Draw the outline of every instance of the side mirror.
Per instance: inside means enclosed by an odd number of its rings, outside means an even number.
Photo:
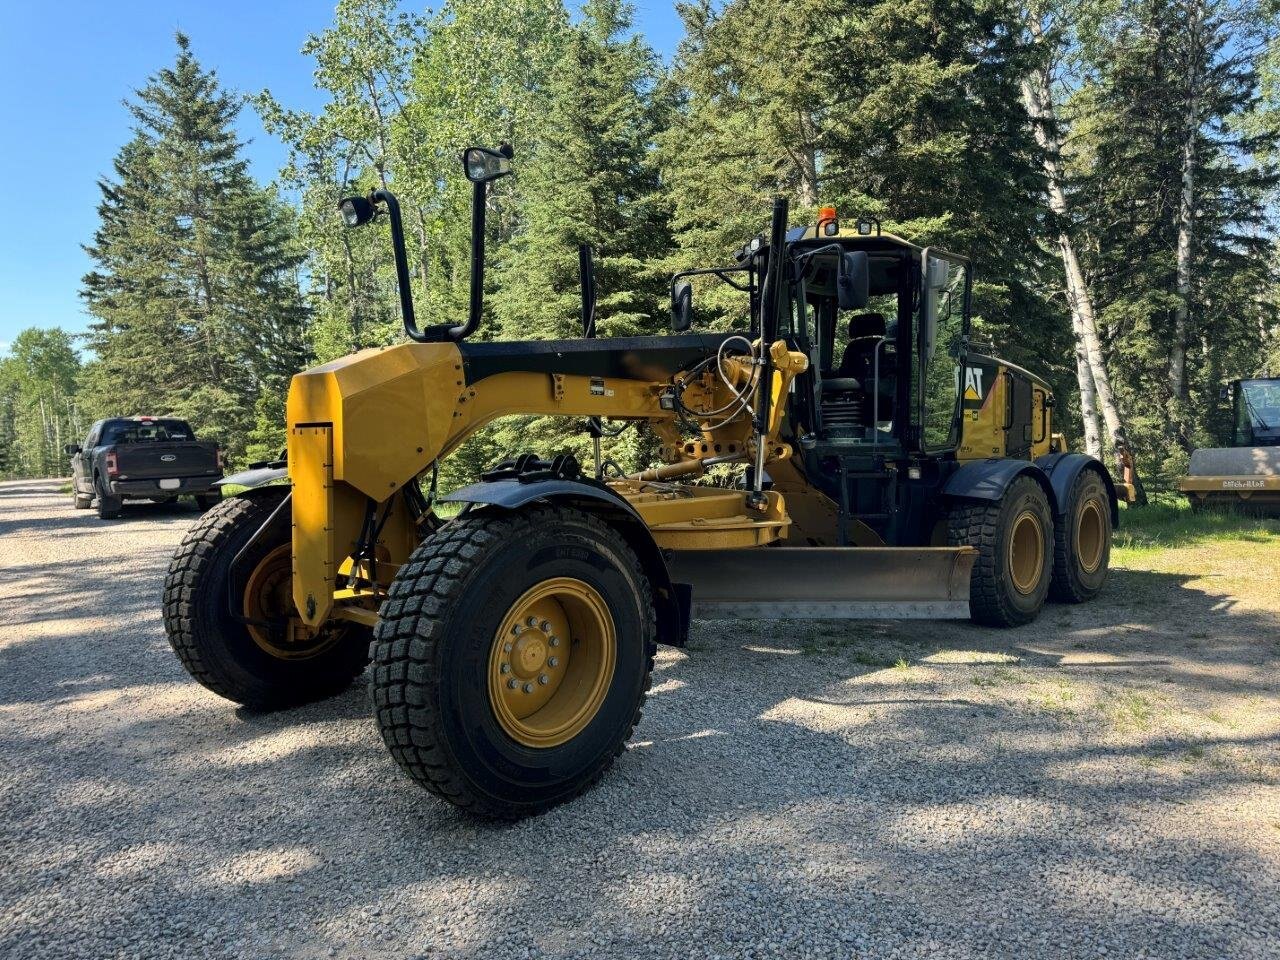
[[[64,452],[69,456],[73,456],[80,453],[83,450],[79,444],[72,443],[64,445]]]
[[[691,284],[686,281],[682,281],[673,287],[671,311],[671,327],[674,332],[683,332],[690,329],[692,321],[692,291]]]
[[[475,146],[467,148],[463,154],[463,163],[466,176],[472,183],[479,184],[495,180],[512,172],[511,162],[515,152],[510,144],[504,144],[496,150]]]
[[[841,254],[837,283],[838,305],[840,310],[852,310],[865,308],[869,300],[869,259],[866,251],[852,251]]]
[[[373,218],[375,211],[374,205],[369,199],[359,196],[344,198],[340,203],[339,208],[345,225],[349,228],[354,228],[366,224]]]

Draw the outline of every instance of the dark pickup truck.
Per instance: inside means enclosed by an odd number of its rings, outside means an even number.
[[[138,416],[102,420],[93,424],[83,445],[68,444],[65,451],[71,456],[74,507],[85,510],[96,503],[98,516],[107,519],[119,516],[125,499],[146,499],[158,502],[171,501],[182,495],[192,495],[203,510],[220,500],[220,491],[215,485],[223,476],[223,460],[221,452],[215,443],[197,441],[191,428],[184,420],[162,417]]]

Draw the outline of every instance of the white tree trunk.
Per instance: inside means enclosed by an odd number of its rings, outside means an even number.
[[[1047,67],[1042,67],[1023,80],[1022,89],[1025,104],[1032,120],[1037,141],[1044,152],[1049,205],[1063,225],[1057,240],[1064,269],[1066,290],[1076,342],[1077,368],[1086,443],[1095,445],[1100,456],[1102,444],[1098,438],[1097,414],[1100,410],[1114,454],[1120,461],[1129,453],[1129,445],[1111,388],[1098,330],[1094,305],[1079,262],[1068,226],[1068,205],[1059,158],[1061,145],[1055,132],[1056,117],[1050,89],[1051,78]],[[1038,21],[1031,17],[1027,25],[1038,42],[1043,42],[1043,35]]]
[[[1168,370],[1168,384],[1171,396],[1175,401],[1183,399],[1186,393],[1186,350],[1189,333],[1190,306],[1193,294],[1193,250],[1195,226],[1197,145],[1200,125],[1200,107],[1204,52],[1204,0],[1190,0],[1189,30],[1186,42],[1188,53],[1186,66],[1187,92],[1181,161],[1182,167],[1181,188],[1177,220],[1176,265],[1176,289],[1178,301],[1174,311],[1172,338]]]

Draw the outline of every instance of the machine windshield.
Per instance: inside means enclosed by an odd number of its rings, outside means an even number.
[[[1236,443],[1242,445],[1250,445],[1264,438],[1280,442],[1280,378],[1240,380],[1236,413]]]

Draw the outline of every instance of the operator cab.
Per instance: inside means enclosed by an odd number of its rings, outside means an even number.
[[[840,450],[921,451],[937,452],[956,447],[961,403],[959,368],[960,339],[969,331],[970,266],[963,258],[916,246],[864,222],[856,232],[841,232],[832,220],[826,228],[820,220],[818,227],[791,231],[796,260],[790,312],[780,333],[810,357],[810,371],[799,382],[792,404],[792,424],[803,444]],[[841,284],[842,271],[865,270],[865,279],[857,279],[858,295],[851,298]]]

